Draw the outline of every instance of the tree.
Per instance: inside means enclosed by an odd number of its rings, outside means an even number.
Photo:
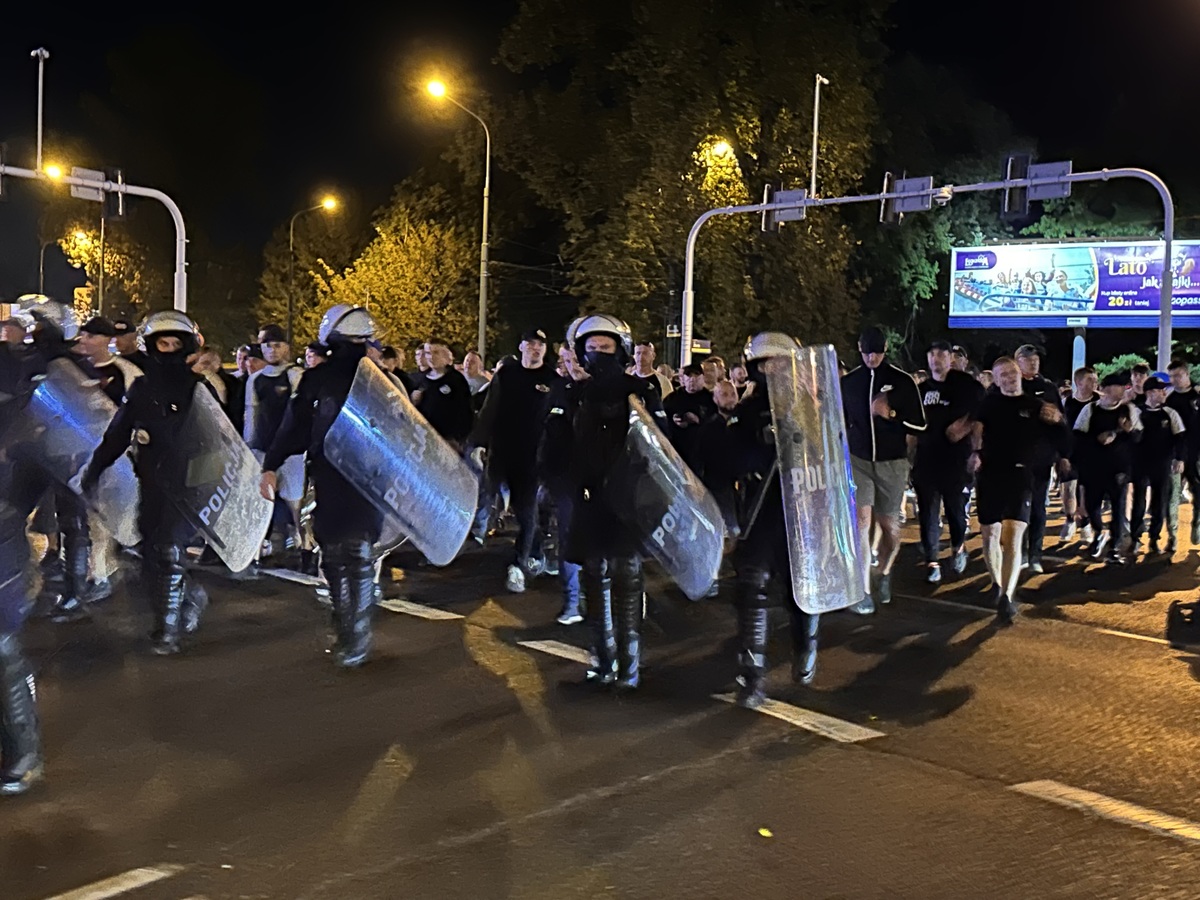
[[[475,288],[479,255],[474,233],[462,222],[446,188],[428,185],[419,174],[398,185],[391,203],[375,218],[374,236],[350,266],[340,273],[327,265],[308,272],[316,287],[320,303],[306,312],[305,326],[314,337],[319,311],[336,302],[366,305],[384,328],[384,340],[399,344],[421,342],[436,336],[463,346],[473,344],[476,331]]]
[[[602,306],[624,316],[641,334],[657,325],[664,298],[681,287],[686,235],[696,216],[713,206],[747,202],[760,196],[764,183],[807,184],[813,75],[818,70],[833,80],[821,133],[821,185],[828,194],[856,188],[868,161],[882,2],[862,0],[837,4],[753,0],[740,4],[701,4],[680,15],[678,5],[662,0],[630,4],[526,0],[501,41],[500,61],[532,85],[492,117],[506,128],[496,145],[507,167],[524,179],[544,207],[562,219],[565,236],[562,254],[572,269],[571,289],[585,305]],[[773,237],[763,237],[753,217],[721,219],[705,227],[698,256],[697,278],[699,325],[722,353],[737,354],[748,333],[768,327],[783,328],[810,340],[846,341],[858,316],[848,268],[854,240],[840,212],[823,211]]]
[[[897,334],[896,356],[916,366],[924,366],[924,345],[947,332],[950,274],[946,265],[952,246],[975,246],[987,240],[1013,238],[1013,227],[1000,219],[998,194],[961,194],[944,209],[906,216],[899,226],[883,227],[876,222],[878,207],[858,208],[856,221],[864,238],[855,259],[855,270],[862,278],[864,315]],[[1010,121],[998,110],[980,101],[960,75],[943,68],[930,66],[912,57],[902,57],[889,67],[879,98],[883,113],[877,136],[876,171],[890,170],[899,177],[933,175],[937,183],[961,184],[996,179],[1007,152],[1034,150],[1032,140],[1016,134]]]
[[[263,267],[259,282],[259,295],[254,310],[258,325],[274,322],[286,327],[289,293],[293,298],[294,344],[298,347],[315,339],[326,298],[319,288],[323,278],[343,271],[351,264],[360,245],[359,231],[363,222],[345,202],[332,214],[315,210],[295,218],[294,262],[289,256],[289,223],[283,223],[275,229],[263,253]]]

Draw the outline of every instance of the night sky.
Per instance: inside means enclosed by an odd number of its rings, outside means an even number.
[[[206,17],[160,10],[152,19],[54,5],[0,29],[0,139],[8,142],[11,163],[32,166],[37,66],[28,53],[40,45],[52,52],[46,70],[47,147],[63,136],[91,141],[96,102],[147,110],[130,140],[161,142],[159,177],[189,182],[179,193],[186,217],[196,220],[218,246],[240,246],[257,255],[271,230],[322,190],[336,189],[364,208],[376,209],[425,152],[448,141],[451,127],[431,114],[411,87],[436,64],[473,82],[466,91],[503,91],[507,82],[492,63],[500,30],[517,3],[445,0],[365,13],[353,6],[324,6],[321,19],[296,12],[286,24],[268,23],[256,8],[253,21],[239,21],[232,6]],[[1119,0],[947,3],[899,0],[892,10],[891,50],[957,69],[982,98],[1007,112],[1019,130],[1039,140],[1043,159],[1074,158],[1076,167],[1142,165],[1158,171],[1174,189],[1184,234],[1194,225],[1196,123],[1189,100],[1200,95],[1200,70],[1193,51],[1200,41],[1200,6],[1183,0]],[[9,202],[0,205],[0,299],[37,288],[36,191],[9,183]],[[187,126],[177,111],[206,108],[196,98],[214,83],[233,101]],[[76,278],[53,249],[47,253],[48,290],[61,290]],[[126,168],[130,183],[153,183],[140,172]],[[1006,148],[996,148],[998,166]]]

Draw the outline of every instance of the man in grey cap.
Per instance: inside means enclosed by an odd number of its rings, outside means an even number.
[[[881,329],[870,325],[862,332],[858,345],[863,364],[842,377],[841,385],[847,436],[856,491],[861,563],[864,582],[864,599],[849,610],[865,615],[875,612],[870,583],[872,521],[878,522],[882,532],[879,554],[879,580],[876,594],[881,603],[891,602],[891,572],[899,547],[900,513],[909,477],[909,449],[926,427],[922,397],[912,376],[886,362],[887,340]]]

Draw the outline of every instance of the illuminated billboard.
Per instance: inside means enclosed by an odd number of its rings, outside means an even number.
[[[951,327],[987,328],[1122,327],[1158,327],[1164,245],[1161,241],[1125,242],[1000,244],[985,247],[955,248],[951,250],[951,290],[948,321]],[[1172,321],[1177,327],[1200,327],[1200,241],[1177,241],[1172,244]]]

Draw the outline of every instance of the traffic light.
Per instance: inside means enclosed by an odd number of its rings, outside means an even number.
[[[125,204],[125,193],[121,191],[105,191],[103,198],[103,207],[102,216],[109,221],[120,220],[124,219],[126,211]],[[121,185],[124,185],[123,171],[119,168],[105,168],[104,173],[106,181]]]
[[[1002,195],[1002,218],[1009,220],[1019,220],[1027,218],[1029,214],[1029,196],[1027,187],[1007,188]],[[1004,174],[1004,180],[1023,179],[1029,177],[1029,172],[1033,157],[1027,153],[1015,153],[1008,156],[1005,161]]]

